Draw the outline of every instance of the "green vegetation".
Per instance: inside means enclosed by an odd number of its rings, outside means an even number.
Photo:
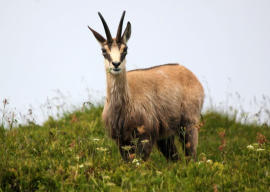
[[[0,126],[0,191],[141,191],[243,191],[270,191],[270,145],[267,140],[270,136],[270,127],[265,125],[259,126],[255,124],[244,125],[236,122],[234,117],[214,112],[204,113],[204,125],[200,129],[198,156],[198,161],[186,163],[179,144],[182,160],[176,163],[169,162],[155,149],[147,162],[142,162],[138,157],[129,163],[124,163],[114,142],[106,136],[101,120],[102,106],[91,107],[66,114],[58,121],[51,117],[41,126],[31,123],[8,130]]]

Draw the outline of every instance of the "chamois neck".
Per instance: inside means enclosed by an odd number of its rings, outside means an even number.
[[[107,102],[111,104],[115,104],[116,106],[120,106],[125,103],[128,103],[129,101],[129,91],[126,74],[126,70],[124,68],[123,70],[120,74],[116,75],[114,75],[108,72],[106,75],[107,81]]]

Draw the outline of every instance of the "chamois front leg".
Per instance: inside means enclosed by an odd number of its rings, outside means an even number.
[[[143,125],[139,126],[138,126],[135,131],[136,135],[136,139],[137,137],[138,139],[136,143],[136,152],[145,162],[149,157],[151,152],[154,144],[155,142],[154,137],[151,137],[151,131],[148,129]]]
[[[165,139],[162,139],[157,141],[157,146],[158,148],[167,159],[167,160],[176,161],[179,159],[178,151],[177,150],[176,146],[174,142],[174,136],[172,136]]]
[[[137,152],[141,158],[145,161],[149,158],[151,152],[153,147],[153,143],[154,143],[150,136],[142,135],[144,136],[140,136],[138,141],[137,148]]]

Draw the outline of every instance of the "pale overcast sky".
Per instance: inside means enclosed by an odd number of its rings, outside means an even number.
[[[104,35],[103,27],[97,14],[98,10],[104,15],[113,35],[115,35],[122,11],[126,10],[125,24],[130,20],[132,27],[132,32],[129,44],[129,53],[127,57],[127,63],[128,69],[143,68],[170,62],[179,62],[194,72],[203,83],[207,93],[209,96],[208,87],[214,103],[228,102],[228,93],[238,92],[243,100],[251,101],[255,95],[259,101],[263,94],[270,97],[270,0],[171,0],[163,1],[157,0],[131,1],[121,0],[107,1],[73,0],[0,0],[0,100],[7,98],[15,109],[25,114],[30,105],[38,111],[41,104],[45,103],[47,99],[57,95],[54,91],[58,89],[67,96],[70,103],[76,105],[88,100],[88,93],[85,89],[89,88],[91,97],[97,99],[105,95],[105,72],[100,47],[88,29],[87,24]],[[244,107],[249,107],[249,102],[245,102]]]

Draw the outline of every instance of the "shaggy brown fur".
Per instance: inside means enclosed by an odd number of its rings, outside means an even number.
[[[106,73],[107,83],[107,97],[102,116],[106,127],[111,137],[117,142],[121,154],[124,160],[130,160],[135,152],[140,154],[143,159],[147,160],[154,144],[157,144],[158,148],[167,159],[174,160],[178,160],[178,155],[176,147],[174,143],[174,136],[177,136],[183,144],[186,156],[191,156],[195,158],[198,141],[198,131],[197,126],[200,120],[200,115],[204,97],[203,87],[193,73],[183,66],[176,64],[170,64],[154,67],[147,69],[143,69],[126,72],[125,66],[126,60],[124,59],[118,67],[113,64],[120,56],[116,57],[117,54],[122,55],[128,39],[129,39],[131,29],[129,24],[122,37],[121,47],[115,38],[110,45],[103,41],[104,38],[99,34],[91,29],[96,38],[101,44],[106,53],[111,55],[111,61],[105,58],[106,70],[110,70]],[[117,69],[117,72],[110,72],[111,69]]]
[[[107,72],[107,101],[104,108],[103,115],[103,119],[111,137],[116,140],[120,148],[121,154],[125,154],[122,158],[127,159],[126,155],[121,147],[125,145],[136,146],[131,143],[135,138],[139,138],[139,149],[143,154],[143,159],[147,159],[151,151],[153,144],[157,142],[159,148],[164,155],[170,159],[177,159],[176,150],[172,136],[177,134],[181,140],[187,144],[185,150],[187,155],[195,156],[198,139],[198,131],[196,127],[200,119],[200,114],[203,102],[204,95],[202,86],[194,75],[189,70],[182,66],[178,65],[165,65],[154,68],[145,70],[132,71],[127,73],[123,72],[116,77]],[[141,140],[150,141],[141,145]],[[140,129],[143,125],[143,131]]]

